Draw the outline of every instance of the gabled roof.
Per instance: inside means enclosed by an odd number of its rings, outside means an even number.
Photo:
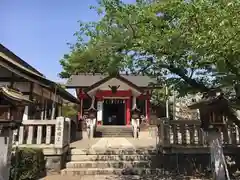
[[[194,103],[188,107],[191,109],[206,109],[210,111],[211,111],[211,107],[215,107],[214,109],[220,112],[225,114],[228,118],[227,117],[227,122],[233,122],[240,127],[240,108],[236,102],[236,100],[234,99],[229,99],[226,97],[221,93],[222,94],[217,94],[214,96],[210,96],[203,99],[198,102]],[[201,121],[205,121],[205,119],[201,119]],[[220,107],[221,105],[221,109]]]
[[[119,75],[115,75],[117,76],[107,76],[103,79],[90,86],[85,90],[86,92],[91,90],[106,82],[111,79],[114,78],[118,79],[123,82],[127,84],[135,89],[140,92],[142,92],[142,89],[141,91],[140,87],[133,83],[123,76]]]
[[[20,104],[29,104],[33,102],[31,101],[20,92],[9,88],[7,87],[0,87],[0,92],[1,96],[2,96],[6,99],[11,100],[9,101],[13,101]]]
[[[35,73],[39,75],[44,77],[45,76],[36,69],[28,63],[26,62],[16,55],[11,51],[1,44],[0,45],[0,53],[4,53],[2,54],[6,55],[10,58],[15,62],[17,63],[15,64],[19,64],[30,70]]]
[[[31,82],[35,82],[40,84],[52,90],[53,91],[55,91],[55,87],[56,88],[57,95],[58,94],[63,98],[67,100],[75,103],[79,103],[78,99],[76,98],[71,94],[59,85],[56,83],[44,77],[41,73],[24,61],[9,50],[1,44],[0,45],[0,61],[2,64],[0,65],[4,66],[4,68],[8,69],[21,77],[25,78]]]
[[[94,74],[82,73],[83,74],[73,75],[68,79],[66,86],[68,88],[87,87],[87,88],[92,86],[97,83],[102,81],[107,78],[109,78],[109,75],[99,74],[98,73]],[[154,79],[148,76],[138,75],[129,75],[121,74],[120,73],[119,78],[123,78],[126,81],[133,84],[138,87],[148,87],[152,85],[153,84],[157,84],[157,81]]]

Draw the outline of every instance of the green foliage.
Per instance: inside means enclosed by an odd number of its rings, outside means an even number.
[[[14,155],[13,155],[11,163],[12,167],[11,168],[11,175],[10,179],[12,180],[16,180],[13,178],[18,177],[15,179],[20,180],[34,180],[39,179],[44,175],[45,171],[45,162],[43,153],[41,149],[19,148],[21,149],[18,149]]]
[[[240,7],[240,1],[236,0],[221,0],[217,1],[209,0],[203,0],[187,1],[179,0],[157,1],[147,1],[139,0],[134,4],[126,4],[119,0],[101,0],[98,7],[92,8],[97,11],[102,18],[99,22],[94,22],[80,23],[80,30],[75,33],[77,40],[76,44],[71,45],[71,52],[61,60],[63,71],[60,75],[65,78],[72,74],[80,72],[101,72],[126,71],[136,74],[145,74],[153,76],[165,81],[169,85],[180,92],[179,94],[183,95],[189,92],[193,93],[198,91],[205,92],[213,88],[225,86],[232,86],[232,84],[239,84],[240,48],[240,37],[239,33],[240,25],[239,17]]]
[[[62,107],[62,115],[65,117],[70,117],[68,118],[75,117],[76,116],[78,112],[77,109],[77,105],[73,104],[67,105],[69,104],[64,104]]]

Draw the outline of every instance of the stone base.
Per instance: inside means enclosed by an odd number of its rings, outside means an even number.
[[[87,131],[82,131],[82,139],[89,139],[88,136]]]
[[[66,167],[65,166],[65,165],[67,158],[67,152],[66,152],[61,155],[49,155],[45,156],[46,162],[46,168],[47,174],[60,173],[62,168]]]
[[[153,127],[149,126],[149,127],[143,130],[140,130],[139,137],[140,139],[149,138],[154,138],[154,139],[158,138],[158,131],[157,127]]]

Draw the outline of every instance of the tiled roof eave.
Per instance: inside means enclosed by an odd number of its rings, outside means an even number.
[[[4,96],[14,101],[16,101],[22,103],[32,103],[32,101],[31,101],[20,92],[14,90],[6,87],[1,87],[0,89],[0,93]]]

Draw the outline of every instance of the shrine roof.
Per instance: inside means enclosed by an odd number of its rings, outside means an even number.
[[[22,104],[28,104],[33,102],[29,100],[28,97],[25,96],[20,92],[16,90],[8,88],[9,87],[0,87],[0,94],[4,97],[12,101]]]
[[[11,58],[11,60],[15,62],[17,66],[17,64],[18,64],[26,68],[30,71],[32,71],[32,73],[35,73],[39,75],[44,77],[44,75],[28,63],[16,55],[11,51],[1,44],[0,45],[0,53],[3,53],[0,56],[2,56],[6,55]]]
[[[205,109],[208,111],[212,111],[214,108],[214,111],[221,113],[221,114],[224,113],[224,115],[228,117],[226,121],[229,122],[233,122],[240,127],[240,108],[238,104],[236,99],[229,99],[222,94],[218,94],[218,95],[206,97],[199,101],[194,103],[189,106],[187,106],[191,109]],[[202,121],[206,121],[206,119],[201,119]]]
[[[51,89],[51,91],[55,91],[55,88],[58,95],[59,94],[62,98],[75,103],[79,103],[79,101],[71,94],[58,84],[46,78],[45,76],[30,65],[12,52],[1,44],[0,45],[0,59],[1,65],[5,68],[21,77],[22,77],[31,82],[34,82],[39,84],[49,89]]]
[[[92,86],[97,83],[104,80],[104,79],[109,78],[109,75],[99,74],[89,74],[88,73],[84,74],[72,75],[67,82],[66,87],[70,88],[83,87],[88,87]],[[148,87],[154,84],[157,84],[157,82],[155,79],[148,76],[138,75],[131,75],[121,74],[118,76],[125,79],[131,83],[139,87]],[[113,76],[112,78],[114,78]]]

